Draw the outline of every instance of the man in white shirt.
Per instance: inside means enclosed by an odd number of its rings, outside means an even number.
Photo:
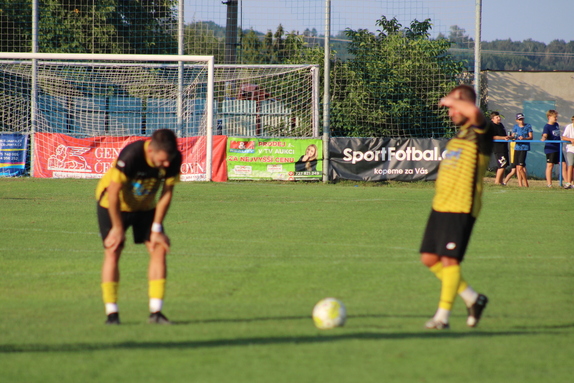
[[[561,138],[562,140],[571,142],[566,146],[566,161],[567,165],[565,177],[566,183],[564,188],[569,189],[574,189],[574,185],[572,185],[573,172],[574,166],[574,115],[571,119],[572,123],[567,125]]]

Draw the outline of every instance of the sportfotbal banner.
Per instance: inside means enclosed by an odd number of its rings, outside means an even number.
[[[55,133],[35,133],[34,160],[34,177],[45,178],[101,178],[125,146],[136,141],[148,139],[148,137],[133,136],[125,137],[112,137],[106,136],[83,138],[75,138],[67,135]],[[200,181],[206,179],[206,136],[178,138],[178,144],[183,158],[180,177],[182,181]],[[212,181],[226,181],[225,152],[226,136],[213,136],[213,145]]]
[[[334,180],[339,179],[362,181],[381,181],[392,180],[405,181],[436,180],[439,164],[443,157],[443,153],[446,147],[447,140],[441,139],[415,139],[369,138],[331,138],[329,147],[330,163],[330,179]]]
[[[318,180],[322,178],[323,154],[323,145],[320,139],[273,138],[269,139],[237,137],[228,137],[227,144],[227,171],[229,179],[244,180],[283,180],[287,181],[302,180]]]
[[[0,136],[0,176],[6,177],[19,176],[25,172],[25,168],[27,149],[28,136],[21,134],[12,134],[2,133]]]

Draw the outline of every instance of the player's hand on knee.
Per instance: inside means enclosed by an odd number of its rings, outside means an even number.
[[[152,249],[155,250],[158,246],[163,247],[166,252],[170,252],[170,241],[169,237],[162,232],[152,232],[151,235],[150,240]]]
[[[111,250],[115,251],[119,249],[123,244],[125,240],[125,234],[122,228],[112,228],[106,237],[104,241],[104,247]]]

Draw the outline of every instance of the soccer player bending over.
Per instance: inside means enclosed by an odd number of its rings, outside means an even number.
[[[493,144],[493,135],[482,112],[475,106],[476,94],[471,86],[461,85],[456,87],[438,104],[449,108],[449,116],[459,130],[453,139],[448,142],[445,154],[439,168],[432,208],[420,250],[422,263],[430,269],[441,282],[440,302],[434,317],[425,323],[427,329],[449,329],[449,318],[455,297],[460,294],[468,309],[467,326],[476,327],[488,300],[486,296],[478,293],[464,280],[461,274],[461,266],[474,224],[480,210],[483,187],[483,177],[488,164]]]
[[[107,319],[105,324],[120,324],[118,307],[119,261],[125,241],[126,230],[131,226],[133,230],[133,237],[136,244],[144,242],[150,255],[148,274],[149,286],[149,306],[150,312],[149,323],[171,324],[161,311],[165,292],[166,276],[166,255],[170,248],[170,241],[163,228],[163,221],[171,202],[175,183],[179,181],[179,176],[182,156],[178,148],[175,134],[166,128],[154,132],[150,140],[137,141],[128,145],[122,150],[110,169],[99,182],[96,191],[98,221],[104,248],[104,259],[102,271],[102,289]],[[156,202],[156,195],[161,188],[161,194]]]

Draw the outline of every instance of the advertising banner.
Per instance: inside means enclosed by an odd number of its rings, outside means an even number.
[[[322,141],[318,139],[273,138],[269,139],[237,137],[229,137],[227,144],[227,162],[228,178],[238,180],[283,180],[287,181],[302,180],[322,180],[323,150]]]
[[[12,134],[2,133],[0,136],[0,176],[21,176],[25,171],[25,166],[27,150],[27,142],[28,136],[21,134]]]
[[[127,145],[133,142],[147,139],[147,137],[134,136],[124,137],[106,137],[75,138],[63,134],[51,133],[35,133],[34,162],[34,177],[45,178],[101,178],[106,171],[110,168],[122,149]],[[179,148],[183,156],[181,171],[181,181],[200,181],[206,179],[205,171],[206,147],[205,143],[206,137],[200,136],[196,137],[178,138]],[[225,166],[225,136],[214,136],[212,179],[216,181],[226,181]]]
[[[355,138],[331,138],[329,150],[331,167],[330,168],[330,179],[334,180],[339,179],[362,181],[382,181],[393,180],[404,181],[435,180],[437,175],[439,165],[448,140],[429,139]]]

